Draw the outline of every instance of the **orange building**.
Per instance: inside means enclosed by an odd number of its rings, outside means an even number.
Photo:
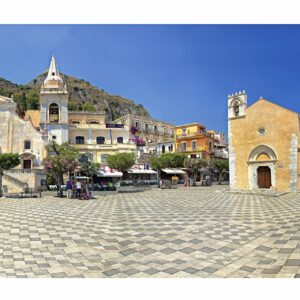
[[[209,159],[213,156],[214,144],[214,139],[212,134],[206,131],[206,127],[204,125],[197,123],[190,123],[192,124],[187,124],[175,127],[175,151],[187,154],[189,158]]]

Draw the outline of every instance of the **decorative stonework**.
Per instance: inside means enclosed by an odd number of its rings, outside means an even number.
[[[291,192],[296,192],[297,184],[297,165],[298,147],[298,137],[296,134],[292,134],[291,136],[290,153],[290,162],[289,166],[290,172],[290,188]]]

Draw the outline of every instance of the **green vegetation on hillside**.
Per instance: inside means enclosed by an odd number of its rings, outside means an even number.
[[[140,104],[136,104],[131,100],[118,96],[108,94],[102,89],[95,87],[85,80],[76,78],[68,75],[61,74],[61,75],[67,86],[69,94],[69,99],[68,110],[86,111],[106,111],[108,120],[113,120],[128,114],[133,114],[141,116],[150,116],[149,112]],[[25,111],[29,109],[39,109],[39,94],[41,85],[47,74],[46,72],[38,76],[26,85],[18,85],[0,77],[0,95],[13,98],[18,104],[20,115],[24,115]]]

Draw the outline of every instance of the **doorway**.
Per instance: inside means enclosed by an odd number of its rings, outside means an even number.
[[[269,167],[265,166],[262,166],[257,168],[258,186],[260,188],[270,188],[271,186],[271,171]]]
[[[23,169],[31,169],[31,160],[23,160]]]

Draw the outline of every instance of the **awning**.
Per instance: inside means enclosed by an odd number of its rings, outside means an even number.
[[[162,169],[162,171],[168,174],[186,174],[186,172],[182,171],[184,170],[176,169]]]
[[[99,171],[98,173],[97,171],[97,176],[100,177],[122,177],[123,175],[123,173],[118,171],[108,172]]]
[[[141,169],[132,169],[128,170],[128,173],[131,174],[157,174],[157,172],[153,170]]]

